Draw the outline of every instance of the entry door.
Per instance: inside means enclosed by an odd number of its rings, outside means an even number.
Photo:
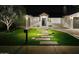
[[[79,17],[74,17],[73,20],[73,28],[79,28]]]
[[[42,26],[46,26],[46,18],[42,18]]]

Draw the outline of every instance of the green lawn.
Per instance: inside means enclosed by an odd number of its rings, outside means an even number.
[[[26,40],[26,32],[25,34],[23,29],[18,29],[12,32],[0,32],[0,45],[24,45]],[[52,39],[49,41],[53,41],[51,42],[55,41],[59,44],[64,45],[79,45],[79,39],[76,38],[66,33],[54,30],[52,30],[48,29],[49,36],[50,35],[54,37],[49,39]],[[38,45],[40,42],[41,41],[43,40],[33,40],[33,38],[41,37],[42,36],[38,34],[43,34],[41,33],[45,31],[44,30],[40,28],[31,28],[30,30],[29,28],[28,35],[28,44],[34,45],[32,44]]]
[[[39,27],[38,29],[36,28],[31,28],[30,30],[29,28],[28,35],[28,44],[39,44],[40,42],[40,40],[33,40],[32,38],[40,37],[40,35],[37,35],[42,33],[42,31]]]
[[[25,35],[24,30],[20,29],[18,29],[12,32],[0,32],[0,45],[23,45],[25,43],[26,37],[26,33]]]
[[[66,33],[54,30],[52,30],[48,29],[49,36],[50,35],[54,36],[52,37],[54,38],[50,38],[52,42],[55,41],[59,44],[64,45],[79,45],[79,39],[76,38]],[[28,44],[39,44],[40,42],[40,40],[32,40],[32,38],[40,37],[41,36],[37,34],[41,34],[44,30],[43,30],[39,28],[31,28],[30,30],[29,28],[28,35],[29,40],[28,38]]]
[[[76,38],[66,33],[54,30],[48,30],[49,33],[53,36],[55,37],[50,39],[53,41],[54,40],[55,41],[59,43],[57,44],[66,45],[79,45],[79,39]]]

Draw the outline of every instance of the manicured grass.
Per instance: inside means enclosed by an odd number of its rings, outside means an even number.
[[[24,30],[20,29],[18,29],[12,32],[0,32],[0,45],[23,45],[25,43],[26,37],[26,33],[24,33]]]
[[[42,31],[39,27],[38,29],[36,28],[31,28],[30,30],[29,28],[28,35],[28,44],[39,44],[40,42],[40,40],[33,40],[32,38],[40,37],[39,33],[40,35],[42,32]]]
[[[48,30],[49,34],[50,34],[55,37],[51,38],[52,41],[55,41],[59,43],[57,44],[66,45],[79,45],[79,39],[76,38],[66,33],[54,30],[49,30],[51,29]]]
[[[42,33],[42,30],[40,29],[35,28],[31,28],[30,30],[29,28],[28,34],[28,38],[32,39],[32,37],[39,37],[41,35],[37,35]]]
[[[64,45],[79,45],[79,39],[76,38],[66,33],[54,30],[52,30],[48,29],[48,32],[50,36],[51,34],[52,38],[50,38],[52,42],[55,41],[59,44]],[[41,40],[33,40],[32,38],[40,37],[41,36],[37,34],[43,34],[41,33],[45,30],[38,28],[31,28],[30,30],[29,28],[28,35],[29,40],[28,38],[28,44],[39,44]]]

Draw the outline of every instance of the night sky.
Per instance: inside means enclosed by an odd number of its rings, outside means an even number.
[[[66,9],[64,10],[64,5],[28,5],[26,6],[27,14],[29,14],[29,15],[38,16],[42,13],[44,12],[47,13],[49,15],[49,17],[61,17],[65,15],[69,15],[69,14],[75,13],[75,12],[78,12],[78,9],[77,8],[78,6],[77,7],[73,5],[66,5]],[[65,12],[64,12],[65,11]]]

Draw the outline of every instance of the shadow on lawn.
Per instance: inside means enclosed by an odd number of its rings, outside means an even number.
[[[25,34],[23,29],[17,29],[17,30],[10,32],[0,32],[0,46],[5,46],[5,45],[9,46],[20,45],[25,45],[26,36],[26,32]]]

